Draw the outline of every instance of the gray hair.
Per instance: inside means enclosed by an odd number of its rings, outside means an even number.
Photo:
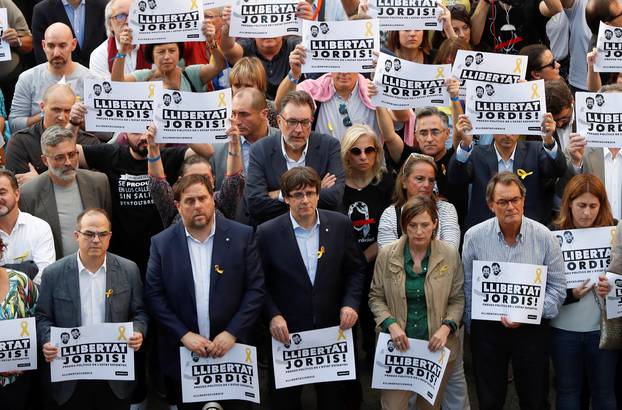
[[[41,137],[40,141],[42,153],[46,153],[48,147],[54,147],[63,142],[68,141],[74,141],[73,131],[56,125],[46,128]]]
[[[494,192],[497,184],[501,185],[508,186],[512,184],[516,184],[519,189],[521,197],[524,198],[526,193],[526,187],[517,175],[513,173],[508,171],[504,171],[496,174],[490,179],[487,185],[486,190],[486,199],[489,204],[493,202],[494,198]]]
[[[417,121],[424,117],[432,116],[436,116],[440,118],[441,122],[445,128],[449,128],[449,119],[446,113],[442,112],[436,107],[423,107],[418,109],[417,109],[415,113]]]

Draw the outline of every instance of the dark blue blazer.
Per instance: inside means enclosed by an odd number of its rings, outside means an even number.
[[[248,209],[254,225],[267,221],[288,211],[287,205],[283,202],[269,197],[268,192],[280,188],[280,176],[287,171],[286,161],[282,153],[281,134],[263,138],[251,145],[248,173],[245,188],[245,197]],[[312,132],[309,138],[305,162],[307,166],[315,169],[322,179],[328,173],[336,175],[336,182],[333,187],[321,190],[318,206],[323,209],[338,210],[341,206],[345,184],[345,174],[340,155],[340,142],[333,137],[323,134]]]
[[[237,337],[237,342],[244,342],[260,314],[264,301],[264,281],[262,268],[252,228],[227,219],[217,212],[211,264],[209,307],[210,331],[210,340],[225,330]],[[192,268],[184,225],[181,221],[152,237],[150,255],[146,276],[144,297],[148,310],[157,323],[158,333],[158,351],[161,364],[166,375],[176,380],[180,379],[179,350],[181,338],[189,331],[199,334],[194,283]]]
[[[319,210],[320,224],[320,236],[319,245],[324,247],[324,251],[318,261],[315,283],[312,285],[300,253],[294,233],[289,212],[259,226],[257,230],[259,247],[266,276],[266,300],[264,312],[269,320],[278,315],[282,315],[286,320],[289,332],[294,332],[334,326],[340,324],[340,310],[344,305],[358,310],[361,300],[365,276],[365,258],[358,246],[355,239],[350,219],[345,215],[331,211]]]
[[[566,171],[566,159],[558,144],[557,156],[555,160],[547,154],[541,142],[530,142],[518,141],[515,152],[513,169],[515,174],[520,169],[532,174],[525,177],[522,181],[526,188],[525,215],[530,218],[540,222],[545,223],[551,212],[552,198],[551,193],[546,192],[547,183],[552,179],[562,177]],[[465,184],[472,183],[472,190],[465,230],[493,216],[487,204],[486,197],[486,188],[489,181],[498,171],[498,163],[494,143],[475,146],[468,161],[464,163],[457,161],[455,152],[450,161],[448,173],[449,180]]]

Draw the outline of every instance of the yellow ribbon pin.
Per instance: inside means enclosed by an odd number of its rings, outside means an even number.
[[[367,22],[365,25],[366,31],[365,30],[365,35],[366,37],[370,37],[373,36],[373,26],[371,22]]]
[[[194,10],[198,9],[198,4],[197,6],[196,0],[191,0],[191,6],[190,10]]]
[[[528,172],[523,169],[518,169],[516,173],[522,180],[525,180],[525,178],[533,174],[534,172],[532,171]]]
[[[536,276],[534,282],[534,284],[542,284],[541,276],[542,272],[543,271],[539,268],[537,268],[535,272]]]
[[[14,258],[15,260],[19,260],[20,263],[27,259],[29,255],[29,252],[27,251],[25,251],[25,253],[21,255]]]
[[[611,229],[611,240],[610,244],[613,246],[615,242],[616,231],[615,227],[614,229]]]
[[[345,335],[343,330],[340,328],[339,327],[337,341],[341,340],[345,340],[347,339]]]
[[[329,121],[328,124],[328,128],[330,132],[333,132],[334,130],[332,123],[332,122]]]
[[[444,349],[440,351],[440,356],[438,362],[439,364],[443,364],[445,356],[445,351]]]
[[[220,92],[218,96],[218,106],[221,107],[226,107],[225,95],[224,92]]]
[[[517,58],[516,61],[516,65],[514,70],[514,74],[515,73],[521,74],[522,72],[521,66],[522,62],[522,60],[521,58]]]
[[[20,337],[28,336],[29,337],[30,335],[28,331],[28,322],[26,321],[22,321],[20,324],[20,326],[22,330],[20,334]]]
[[[444,78],[444,68],[442,67],[438,67],[437,69],[437,73],[436,78]]]
[[[317,259],[323,258],[322,257],[325,252],[325,247],[323,246],[321,246],[317,253]]]
[[[532,84],[532,88],[531,86],[532,92],[531,99],[538,98],[540,98],[538,91],[538,85],[536,84]]]
[[[215,265],[214,267],[215,271],[219,274],[223,274],[224,273],[224,269],[219,265]]]
[[[105,293],[106,298],[110,298],[113,294],[113,290],[112,289],[108,289]]]
[[[442,174],[445,175],[446,175],[447,171],[445,164],[441,164]]]
[[[440,270],[441,273],[445,273],[448,272],[449,268],[448,269],[448,265],[443,265]]]
[[[152,84],[148,86],[149,93],[148,98],[153,98],[155,95],[155,85]]]
[[[125,334],[125,330],[126,330],[125,326],[119,326],[118,329],[119,332],[117,340],[122,340],[127,341],[126,335]]]
[[[245,358],[245,362],[248,363],[252,363],[251,353],[251,349],[250,348],[246,348],[245,351],[246,356]]]

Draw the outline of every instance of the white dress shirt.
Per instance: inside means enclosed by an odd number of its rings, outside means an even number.
[[[96,272],[90,272],[83,264],[78,250],[76,255],[78,266],[80,295],[81,317],[81,325],[85,326],[97,324],[105,322],[105,316],[106,284],[106,258],[104,258],[103,264],[98,268]]]
[[[196,304],[197,318],[200,334],[206,338],[210,338],[209,298],[210,292],[210,277],[212,265],[212,254],[216,222],[214,217],[211,231],[207,239],[202,242],[195,238],[185,229],[187,241],[190,257],[194,282]]]
[[[281,137],[281,145],[283,157],[285,158],[286,162],[287,169],[290,170],[296,167],[304,167],[306,164],[306,155],[308,147],[308,141],[299,159],[295,160],[289,157],[286,151],[285,144],[283,137]]]
[[[98,78],[110,80],[111,78],[108,61],[108,38],[105,41],[92,51],[89,61],[89,68],[92,74]],[[137,58],[137,51],[135,46],[134,49],[127,56],[124,60],[124,74],[130,74],[136,70]],[[117,50],[121,49],[119,44],[117,41]]]
[[[622,187],[622,150],[617,153],[614,158],[608,148],[603,149],[604,157],[605,181],[605,185],[614,218],[620,220],[622,216]]]
[[[314,285],[317,270],[318,258],[322,256],[319,254],[320,226],[319,212],[316,209],[316,223],[312,228],[307,229],[298,224],[298,223],[290,212],[290,217],[299,250],[310,280],[311,284]]]

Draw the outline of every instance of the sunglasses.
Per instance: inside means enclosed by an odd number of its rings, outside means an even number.
[[[339,106],[339,113],[346,116],[343,119],[343,126],[348,127],[352,126],[352,122],[349,116],[346,104],[342,102]]]
[[[559,62],[555,59],[553,59],[550,63],[542,66],[538,68],[538,70],[542,70],[548,67],[554,69],[558,63]]]
[[[352,155],[357,156],[361,155],[362,151],[363,152],[367,155],[369,155],[376,152],[376,148],[373,146],[367,146],[362,150],[358,147],[352,147],[349,151]]]

